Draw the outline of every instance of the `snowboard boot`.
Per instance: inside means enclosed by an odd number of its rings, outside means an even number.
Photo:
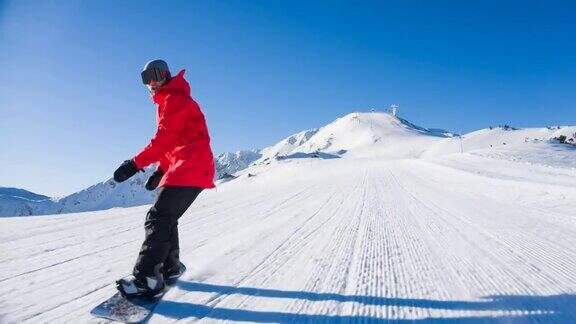
[[[185,265],[182,262],[178,261],[178,264],[165,270],[164,275],[166,285],[173,285],[183,274],[187,269]]]
[[[179,259],[179,250],[177,249],[170,252],[168,257],[165,263],[167,265],[164,269],[164,275],[165,281],[167,285],[173,285],[178,279],[186,271],[186,267]]]
[[[135,298],[148,299],[153,299],[161,296],[164,292],[165,284],[164,277],[162,272],[163,264],[157,264],[154,269],[154,276],[137,277],[133,275],[131,275],[116,281],[116,286],[119,292],[127,299]]]

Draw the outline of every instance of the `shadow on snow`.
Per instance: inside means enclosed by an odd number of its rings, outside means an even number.
[[[380,318],[361,315],[356,316],[344,315],[301,314],[297,313],[265,311],[257,311],[205,306],[207,305],[170,301],[163,301],[154,312],[168,317],[178,319],[192,317],[219,320],[258,322],[378,322],[391,321],[395,323],[434,322],[448,323],[466,321],[466,323],[482,323],[491,322],[520,323],[538,321],[554,323],[563,323],[574,322],[576,313],[576,295],[567,294],[543,296],[507,295],[485,297],[483,301],[458,301],[411,298],[397,298],[310,292],[227,286],[203,283],[181,281],[177,285],[181,290],[231,295],[235,294],[261,297],[295,299],[310,301],[321,301],[354,302],[364,305],[409,307],[417,308],[462,311],[509,311],[523,314],[519,315],[462,317],[438,317],[415,320],[403,320]]]

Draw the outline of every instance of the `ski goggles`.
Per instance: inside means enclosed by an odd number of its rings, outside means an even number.
[[[160,68],[150,68],[152,69],[147,69],[142,71],[141,74],[143,84],[148,85],[151,81],[155,81],[157,82],[163,80],[167,75],[167,71],[159,69]]]

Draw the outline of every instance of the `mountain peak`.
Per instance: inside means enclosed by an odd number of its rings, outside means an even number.
[[[273,160],[281,160],[292,157],[299,158],[315,155],[326,157],[337,157],[370,155],[383,153],[393,157],[401,158],[418,154],[430,141],[452,136],[444,130],[433,130],[417,126],[403,119],[386,112],[362,112],[358,111],[347,114],[320,128],[311,129],[294,134],[261,151],[262,157],[253,164],[268,163]],[[417,138],[418,140],[410,141]]]
[[[420,150],[420,147],[414,148],[415,143],[411,143],[413,139],[418,139],[418,146],[426,145],[426,138],[448,137],[447,135],[421,127],[415,125],[403,119],[386,112],[352,112],[323,127],[308,141],[299,147],[295,151],[306,153],[319,152],[344,154],[354,156],[382,153],[388,155],[396,155],[401,158]]]

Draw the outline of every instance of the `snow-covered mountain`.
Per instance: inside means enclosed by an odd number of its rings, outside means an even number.
[[[292,135],[288,137],[269,147],[262,149],[261,152],[262,156],[256,163],[262,163],[270,161],[272,159],[282,156],[287,156],[317,133],[319,129],[311,129],[309,130],[303,131]]]
[[[7,187],[0,187],[0,217],[4,216],[21,215],[29,215],[33,214],[33,206],[51,203],[50,198],[46,196],[37,194],[23,189]]]
[[[378,157],[382,159],[427,158],[462,152],[472,152],[479,155],[499,154],[498,150],[519,146],[525,150],[542,146],[544,150],[537,149],[532,153],[533,159],[538,159],[538,155],[545,154],[555,143],[553,139],[563,135],[570,139],[575,137],[576,127],[563,126],[519,129],[508,127],[492,127],[459,136],[441,129],[431,129],[418,126],[396,116],[382,112],[353,112],[322,127],[303,131],[292,135],[271,146],[261,149],[220,154],[215,158],[216,176],[217,184],[223,183],[242,175],[250,173],[253,167],[291,159],[312,158],[328,159],[343,158],[363,158]],[[99,210],[117,207],[127,207],[153,203],[155,192],[146,191],[143,185],[153,169],[149,168],[128,181],[119,185],[110,179],[68,196],[61,198],[34,200],[22,193],[25,197],[0,194],[0,216],[17,216],[66,213]],[[519,159],[530,159],[525,153]],[[562,156],[562,152],[555,155]]]
[[[391,157],[400,158],[408,156],[416,156],[424,150],[429,143],[441,138],[454,136],[447,131],[436,129],[429,129],[417,126],[401,118],[382,112],[354,112],[340,118],[325,126],[297,133],[286,138],[274,145],[262,150],[262,157],[253,164],[269,163],[274,160],[282,160],[291,158],[314,157],[330,158],[387,155]]]
[[[36,201],[50,199],[50,197],[34,193],[23,189],[8,187],[0,187],[0,197],[5,196],[15,197],[30,200]]]
[[[425,156],[435,156],[458,152],[469,152],[477,150],[504,148],[512,146],[528,147],[533,144],[543,143],[548,144],[558,143],[555,139],[563,135],[569,139],[576,138],[576,126],[559,126],[547,127],[525,128],[516,128],[508,126],[499,126],[497,127],[491,127],[472,132],[459,137],[458,136],[438,142],[426,150]]]
[[[371,112],[369,113],[351,113],[321,128],[312,136],[293,150],[293,152],[312,153],[320,152],[342,156],[354,157],[379,155],[396,158],[415,157],[431,143],[448,135],[432,131],[412,124],[402,119],[387,113]]]
[[[259,159],[262,155],[261,151],[256,149],[255,150],[245,151],[238,151],[234,153],[228,152],[220,154],[215,158],[216,180],[231,176],[235,173],[246,168],[253,162]]]

